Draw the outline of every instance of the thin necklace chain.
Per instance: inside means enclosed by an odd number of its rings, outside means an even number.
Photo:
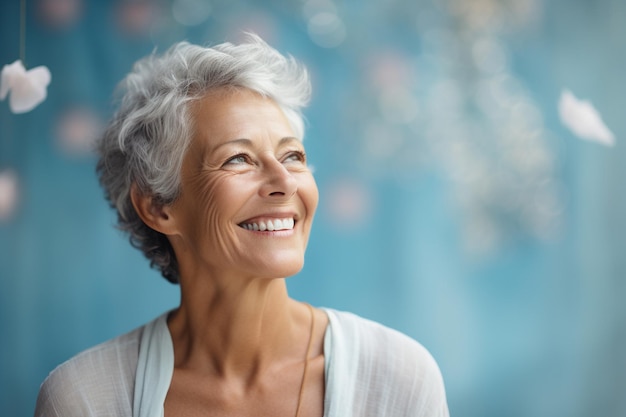
[[[304,390],[308,369],[309,361],[309,357],[313,342],[314,334],[315,320],[315,316],[313,308],[310,304],[307,304],[310,312],[311,318],[311,322],[309,339],[307,348],[305,356],[304,368],[299,392],[296,412],[295,417],[299,417],[300,412],[301,408],[301,402]]]

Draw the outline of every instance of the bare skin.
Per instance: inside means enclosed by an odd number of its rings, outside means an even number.
[[[153,205],[150,197],[133,192],[133,203],[146,224],[167,235],[177,256],[181,278],[181,305],[169,316],[168,323],[174,347],[174,373],[165,403],[165,416],[189,417],[208,416],[292,417],[296,414],[312,320],[309,307],[288,297],[285,279],[301,270],[318,196],[315,182],[307,166],[303,148],[280,109],[273,101],[244,90],[212,92],[191,106],[195,135],[183,162],[180,197],[170,206],[160,207]],[[309,356],[309,367],[301,402],[300,417],[323,417],[324,385],[324,362],[323,341],[328,318],[322,310],[314,310],[315,324]],[[293,224],[278,230],[252,230],[248,225],[288,218]]]
[[[207,334],[194,334],[193,330],[187,329],[183,318],[179,327],[176,316],[169,322],[174,341],[176,362],[174,374],[165,404],[165,416],[176,416],[295,416],[304,365],[304,358],[309,337],[310,315],[307,307],[290,300],[285,306],[265,306],[269,320],[244,315],[230,320],[216,319],[217,337]],[[300,416],[323,416],[324,376],[323,337],[328,318],[323,312],[316,310],[316,328],[312,350],[309,356],[309,369],[302,401]],[[236,323],[227,330],[218,328],[226,323]],[[278,310],[293,311],[277,317]],[[230,314],[243,314],[230,309]],[[213,313],[210,317],[220,317],[220,314]]]

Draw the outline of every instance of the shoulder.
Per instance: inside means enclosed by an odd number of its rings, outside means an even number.
[[[396,330],[371,320],[359,316],[352,313],[333,310],[327,310],[334,339],[339,343],[349,345],[351,349],[356,349],[363,358],[371,361],[389,363],[389,359],[407,361],[419,367],[425,367],[427,371],[437,366],[433,357],[424,346],[412,338]]]
[[[438,365],[431,353],[420,343],[409,336],[381,324],[350,313],[332,310],[328,310],[332,343],[331,355],[337,354],[341,359],[345,372],[355,374],[356,394],[361,397],[365,395],[378,404],[393,404],[394,409],[406,409],[408,415],[446,416],[448,412],[443,379]]]
[[[132,410],[132,397],[141,336],[144,326],[83,351],[55,368],[44,381],[40,389],[36,406],[35,417],[103,416],[129,415],[129,410]]]

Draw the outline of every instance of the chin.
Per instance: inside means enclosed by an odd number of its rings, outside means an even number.
[[[256,275],[268,278],[287,278],[297,274],[301,271],[304,265],[304,261],[301,257],[300,259],[282,260],[271,263],[264,262],[263,265],[256,265],[255,272]]]

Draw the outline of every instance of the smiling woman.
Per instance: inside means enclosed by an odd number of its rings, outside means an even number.
[[[181,305],[138,329],[83,352],[54,370],[42,385],[35,414],[39,417],[104,416],[300,416],[304,417],[447,416],[448,411],[442,378],[434,358],[416,341],[386,327],[351,314],[298,302],[288,297],[285,279],[301,271],[319,193],[305,157],[301,109],[308,101],[310,87],[306,71],[292,59],[285,58],[253,34],[247,44],[222,44],[209,49],[182,43],[162,55],[141,60],[125,80],[122,104],[100,141],[98,172],[107,197],[117,212],[120,227],[128,232],[132,242],[168,280],[181,285]]]

